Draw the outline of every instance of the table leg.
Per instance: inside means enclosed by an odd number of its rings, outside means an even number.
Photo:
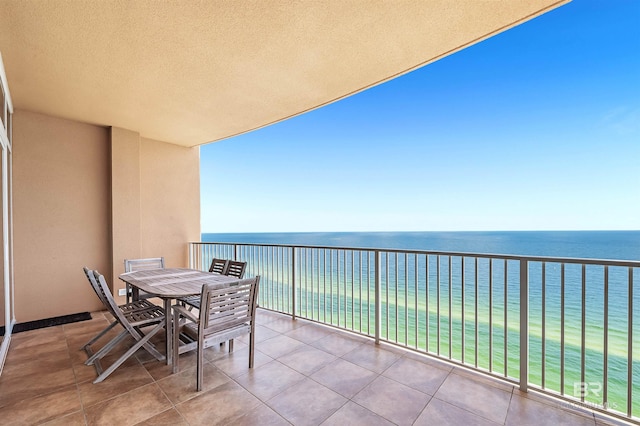
[[[166,341],[166,361],[167,365],[172,365],[172,354],[173,356],[172,347],[172,343],[173,339],[172,334],[172,318],[171,303],[171,299],[167,298],[164,298],[165,321]]]

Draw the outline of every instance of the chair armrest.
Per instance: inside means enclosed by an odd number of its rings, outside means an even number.
[[[199,319],[191,312],[186,309],[182,306],[178,305],[173,305],[172,308],[174,312],[174,316],[177,313],[186,318],[187,318],[196,323],[198,323]]]

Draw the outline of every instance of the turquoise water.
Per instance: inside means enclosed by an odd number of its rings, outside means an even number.
[[[502,261],[479,259],[476,266],[473,258],[423,256],[384,254],[382,265],[382,337],[387,340],[461,361],[507,377],[519,378],[519,263],[510,261],[506,272]],[[373,248],[413,249],[473,253],[629,260],[640,260],[640,231],[586,231],[582,232],[470,232],[404,233],[293,233],[271,234],[202,234],[203,241]],[[575,395],[574,385],[582,382],[580,367],[582,352],[582,269],[580,265],[565,265],[564,335],[561,331],[561,267],[556,262],[545,265],[544,334],[542,330],[542,263],[529,264],[529,383],[560,393],[561,340],[564,339],[564,395]],[[607,393],[606,401],[602,389],[604,362],[604,268],[588,265],[585,269],[584,309],[585,379],[589,393],[584,397],[587,403],[606,405],[622,412],[627,411],[629,287],[628,268],[609,267]],[[299,290],[296,314],[329,323],[373,335],[373,277],[366,275],[374,260],[361,260],[359,251],[329,251],[329,259],[326,250],[308,250],[300,253],[296,273]],[[633,309],[632,370],[633,416],[640,415],[640,272],[637,267],[633,272]],[[264,269],[254,271],[266,277],[261,296],[279,304],[278,309],[287,311],[289,300],[288,277],[284,271],[289,268],[287,258],[276,256],[284,272],[275,275]],[[269,253],[260,253],[260,262],[269,265]],[[366,270],[364,278],[352,271]],[[250,252],[240,252],[241,257],[250,258]]]
[[[202,241],[278,244],[313,245],[324,245],[338,247],[388,248],[502,254],[605,259],[632,260],[640,260],[640,231],[504,231],[502,232],[395,232],[281,233],[202,233]]]

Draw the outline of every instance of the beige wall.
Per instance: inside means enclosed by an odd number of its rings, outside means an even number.
[[[97,309],[100,305],[82,272],[83,265],[104,272],[110,280],[110,188],[109,145],[108,129],[19,110],[14,115],[13,151],[15,307],[17,323]]]
[[[112,251],[111,255],[112,273],[115,278],[124,271],[124,258],[140,258],[140,224],[141,220],[140,211],[140,138],[137,132],[116,128],[111,128],[111,162],[112,166],[111,183]],[[117,289],[125,287],[124,283],[118,280],[112,282],[112,291],[118,301],[123,301],[125,297],[119,297]]]
[[[112,185],[113,251],[112,259],[114,278],[124,271],[123,260],[129,258],[164,257],[167,267],[188,267],[188,241],[200,241],[199,148],[188,148],[140,137],[138,133],[122,129],[111,128],[113,169]],[[121,281],[115,280],[114,294],[125,285]]]
[[[157,141],[141,139],[137,132],[86,124],[19,110],[14,117],[14,196],[15,298],[17,323],[98,309],[100,305],[82,273],[82,265],[101,270],[115,290],[124,286],[116,277],[122,271],[124,258],[155,256],[164,256],[168,266],[187,266],[187,241],[200,239],[199,182],[199,149],[179,147]],[[115,296],[119,302],[125,298]]]
[[[186,148],[162,142],[142,138],[140,147],[141,155],[140,169],[141,173],[141,257],[164,256],[167,267],[188,267],[188,241],[200,241],[200,197],[199,148]]]

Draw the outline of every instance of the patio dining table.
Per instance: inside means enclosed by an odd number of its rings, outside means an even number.
[[[171,305],[173,299],[201,294],[203,284],[226,284],[238,281],[238,278],[191,269],[183,268],[166,268],[164,269],[153,269],[130,272],[119,275],[119,279],[138,289],[162,299],[165,311],[166,355],[167,364],[172,364],[172,322]]]

